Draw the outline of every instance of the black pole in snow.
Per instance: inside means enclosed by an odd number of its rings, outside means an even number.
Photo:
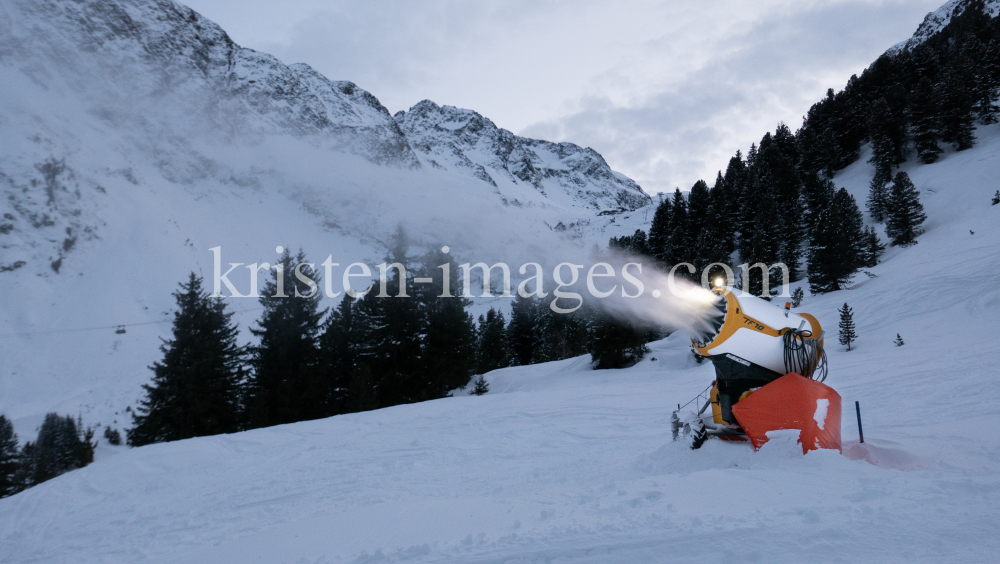
[[[863,433],[862,426],[859,401],[855,401],[856,407],[857,419],[859,431],[860,443],[864,443]]]

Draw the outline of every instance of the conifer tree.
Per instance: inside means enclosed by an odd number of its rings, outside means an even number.
[[[489,392],[489,385],[484,376],[481,373],[475,380],[474,384],[474,388],[470,394],[477,395],[483,395]]]
[[[1000,190],[997,190],[992,200],[992,205],[996,205],[1000,204]]]
[[[756,235],[756,217],[763,198],[773,199],[773,195],[767,187],[766,171],[762,171],[762,167],[757,167],[758,157],[758,150],[755,144],[751,144],[746,163],[746,169],[743,186],[739,196],[739,206],[738,227],[739,237],[737,244],[741,259],[746,263],[752,252],[752,242]],[[770,133],[766,133],[763,139],[767,141],[770,137]]]
[[[371,410],[379,408],[378,387],[379,383],[374,377],[367,363],[361,362],[355,368],[350,376],[345,399],[345,412],[358,412]]]
[[[685,231],[685,237],[689,222],[689,212],[687,199],[678,187],[673,195],[671,220],[672,219],[671,227],[674,229],[681,228]]]
[[[886,200],[885,185],[891,178],[891,168],[905,160],[905,134],[898,131],[897,120],[885,99],[880,97],[870,108],[868,120],[869,137],[872,154],[868,162],[874,166],[875,172],[871,182],[867,206],[872,217],[877,222],[884,221]]]
[[[582,307],[570,314],[560,314],[543,305],[539,309],[539,339],[533,362],[545,362],[570,358],[584,354],[587,350],[588,331],[587,327],[589,311],[587,307]]]
[[[878,265],[878,261],[882,254],[885,250],[885,246],[879,238],[878,233],[874,227],[865,227],[861,266],[870,268]]]
[[[864,246],[863,258],[861,266],[868,267],[872,267],[877,266],[880,257],[885,249],[885,245],[881,243],[877,232],[874,227],[869,226],[865,230],[863,248]]]
[[[752,143],[747,155],[746,162],[747,173],[748,177],[756,164],[758,156],[758,149],[756,144]],[[771,133],[766,133],[765,138],[769,137]],[[751,179],[747,178],[747,184],[749,185]]]
[[[701,272],[710,264],[716,263],[729,264],[731,252],[725,242],[725,237],[721,223],[715,219],[718,215],[712,214],[713,219],[702,230],[696,241],[694,248],[695,253],[694,264],[697,270],[696,275],[700,276]],[[724,268],[716,266],[709,274],[710,281],[716,276],[724,273]]]
[[[952,66],[944,70],[938,84],[938,97],[940,101],[940,109],[941,137],[944,142],[951,143],[955,149],[960,151],[973,147],[976,139],[974,122],[976,118],[974,111],[975,101],[969,87],[968,71],[960,67]]]
[[[0,498],[10,496],[20,491],[21,487],[17,480],[18,470],[21,462],[18,442],[18,438],[11,423],[4,415],[0,414]]]
[[[876,172],[870,184],[869,193],[866,206],[873,221],[881,223],[885,221],[887,212],[889,196],[889,191],[885,185],[891,180],[888,168],[876,168]]]
[[[761,176],[760,181],[764,183],[765,189],[773,192],[778,216],[778,224],[773,228],[777,233],[778,250],[777,255],[778,260],[787,266],[791,282],[801,278],[800,265],[802,257],[803,228],[802,221],[805,210],[802,199],[802,182],[795,164],[799,162],[798,148],[790,129],[783,123],[779,123],[768,145],[762,139],[758,160]]]
[[[739,150],[729,161],[724,177],[725,197],[722,201],[726,202],[724,217],[734,235],[731,242],[734,249],[736,244],[735,233],[742,224],[742,205],[744,193],[747,189],[748,175],[746,164]]]
[[[661,262],[665,260],[665,250],[670,236],[671,210],[672,204],[670,198],[664,194],[660,194],[660,199],[653,216],[648,235],[648,243],[650,251],[650,255],[655,259]]]
[[[876,169],[876,173],[891,174],[891,167],[904,162],[906,157],[906,132],[905,121],[902,116],[895,114],[884,97],[875,101],[869,110],[868,123],[869,138],[872,151],[872,155],[869,161]]]
[[[633,254],[639,256],[650,256],[650,250],[647,239],[646,233],[640,229],[637,229],[632,236],[628,236],[624,249]]]
[[[407,296],[414,296],[414,265],[409,253],[409,240],[404,228],[398,227],[391,240],[385,262],[389,264],[398,263],[404,265],[407,274],[402,278],[396,268],[388,269],[387,284],[387,295],[392,297],[375,298],[383,316],[382,323],[373,329],[374,345],[379,358],[370,367],[373,373],[378,375],[379,402],[384,406],[421,401],[438,397],[431,390],[421,368],[424,364],[422,356],[423,343],[426,337],[425,312],[420,300],[400,297],[400,290],[405,288]],[[455,288],[452,293],[457,294],[459,290]],[[374,287],[370,295],[376,292]]]
[[[840,314],[839,329],[839,343],[848,347],[848,351],[852,351],[852,344],[857,338],[853,317],[853,311],[846,302],[843,307],[838,310]]]
[[[674,191],[671,208],[670,227],[670,233],[664,253],[664,262],[670,266],[681,262],[689,262],[691,258],[691,242],[688,238],[689,233],[688,228],[688,210],[687,201],[679,188]]]
[[[1000,36],[995,35],[984,49],[982,59],[977,66],[976,111],[979,121],[984,125],[997,124],[1000,108],[995,103],[1000,93]],[[993,24],[995,28],[1000,26]]]
[[[705,218],[703,227],[694,239],[694,262],[699,278],[701,272],[710,264],[716,263],[729,264],[731,259],[732,249],[731,245],[732,233],[727,227],[727,223],[725,219],[724,182],[720,174],[716,181],[716,186],[709,191],[708,204],[704,213]],[[724,273],[724,269],[716,265],[709,273],[709,280]]]
[[[897,346],[902,346],[905,344],[903,340],[900,335],[897,332],[897,336],[895,340],[894,339],[894,344]]]
[[[842,289],[863,261],[866,250],[862,216],[853,197],[842,187],[835,195],[827,210],[821,213],[815,234],[809,248],[808,269],[811,292],[817,294]]]
[[[509,366],[508,349],[506,339],[506,324],[503,313],[491,307],[485,315],[480,315],[477,330],[477,346],[476,373],[481,374],[497,369]]]
[[[15,469],[15,474],[13,480],[15,493],[22,491],[36,484],[35,479],[35,472],[37,465],[37,450],[33,441],[28,441],[23,446],[19,454],[19,463]]]
[[[133,427],[127,430],[128,445],[134,446],[237,431],[241,428],[240,407],[241,368],[244,351],[237,343],[238,330],[222,298],[211,298],[202,288],[202,280],[193,273],[174,295],[177,305],[172,326],[172,338],[164,341],[160,348],[163,358],[151,367],[154,375],[151,383],[143,386],[145,397],[133,414]]]
[[[110,445],[115,446],[119,446],[122,442],[121,435],[118,429],[113,429],[109,426],[105,426],[104,437]]]
[[[539,331],[539,306],[538,301],[534,296],[526,298],[518,294],[512,301],[511,316],[507,332],[507,341],[510,348],[510,363],[514,366],[530,365],[540,338]]]
[[[347,395],[351,381],[358,367],[358,360],[363,340],[363,331],[355,315],[357,310],[356,299],[346,293],[338,306],[331,312],[323,326],[323,331],[319,338],[320,371],[323,373],[328,403],[327,415],[332,415],[352,411]]]
[[[711,206],[712,205],[710,193],[707,183],[702,180],[697,180],[688,195],[688,221],[686,239],[692,243],[696,241],[702,233],[711,219],[710,214],[712,213]],[[693,252],[691,258],[694,259]]]
[[[449,255],[434,249],[423,258],[422,276],[432,278],[435,282],[420,287],[417,291],[417,297],[423,302],[426,334],[421,354],[423,362],[422,369],[429,388],[428,397],[442,397],[453,389],[466,386],[476,367],[476,338],[473,317],[465,310],[473,301],[456,295],[459,284],[457,262]],[[443,270],[440,265],[448,265],[448,294],[444,296]]]
[[[738,215],[738,198],[733,187],[728,184],[720,171],[717,175],[717,179],[710,193],[714,215],[710,219],[716,222],[716,233],[722,242],[728,262],[729,257],[735,249],[736,231],[736,223],[735,219]]]
[[[273,269],[272,278],[266,282],[259,301],[264,311],[251,333],[259,339],[259,343],[251,348],[253,373],[248,389],[247,405],[252,426],[262,427],[324,417],[328,412],[328,387],[320,368],[318,338],[322,313],[319,309],[320,294],[318,273],[301,251],[294,260],[286,249],[277,265]],[[318,286],[311,288],[295,275],[296,267]]]
[[[382,341],[386,338],[386,315],[382,306],[385,300],[377,298],[378,286],[374,283],[365,293],[355,300],[353,305],[354,323],[357,328],[356,334],[359,344],[355,361],[356,366],[365,365],[372,371],[380,371],[379,365],[384,361],[385,346]],[[370,374],[374,384],[377,388],[378,383],[374,375]]]
[[[891,191],[886,223],[887,233],[891,240],[891,245],[906,245],[914,243],[916,236],[922,232],[920,227],[926,219],[922,205],[919,200],[919,194],[906,172],[900,171],[893,180],[894,184]]]
[[[595,369],[609,369],[624,368],[636,364],[649,349],[646,345],[648,332],[637,327],[630,321],[618,319],[605,312],[601,311],[593,314],[590,319],[589,337],[587,341],[587,350],[590,354]]]
[[[791,303],[792,307],[796,308],[800,306],[804,298],[804,292],[801,286],[799,286],[793,291],[792,296]]]
[[[93,462],[95,444],[91,442],[94,433],[92,429],[84,429],[81,422],[76,421],[70,416],[62,417],[55,413],[47,413],[34,443],[27,443],[21,453],[21,479],[24,486],[33,486],[75,469],[81,468]]]
[[[820,214],[829,206],[836,192],[835,184],[829,178],[821,178],[818,174],[810,173],[803,176],[803,198],[805,205],[805,222],[810,240],[814,236],[814,232],[818,223]]]
[[[918,156],[923,163],[928,164],[935,162],[942,151],[938,144],[940,137],[940,130],[938,114],[938,103],[933,85],[929,77],[924,76],[919,81],[910,96],[908,107],[910,114],[911,133],[916,151]]]
[[[779,222],[777,205],[772,194],[761,187],[756,189],[758,195],[752,196],[745,212],[753,216],[753,221],[744,224],[745,232],[740,233],[740,250],[741,260],[748,265],[762,263],[769,266],[779,261],[780,245],[780,238],[775,227]],[[748,288],[751,294],[764,297],[763,286],[764,275],[759,268],[752,268],[749,272]],[[776,268],[767,272],[769,292],[779,287],[782,282],[779,275],[780,270]]]

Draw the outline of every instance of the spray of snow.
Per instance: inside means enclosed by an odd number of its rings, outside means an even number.
[[[663,328],[674,329],[685,329],[691,333],[696,334],[706,330],[711,316],[720,313],[715,307],[720,298],[707,289],[658,269],[646,260],[641,273],[630,270],[641,283],[644,290],[641,295],[634,297],[624,297],[619,293],[602,300],[596,300],[598,308],[621,320]],[[621,258],[617,257],[610,264],[624,263]]]

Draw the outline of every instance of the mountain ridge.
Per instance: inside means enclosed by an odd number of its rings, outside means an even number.
[[[576,190],[574,196],[585,201],[599,211],[610,209],[634,210],[652,201],[633,180],[613,172],[602,156],[592,149],[565,142],[556,143],[517,136],[508,130],[497,127],[491,120],[472,110],[439,105],[429,100],[423,100],[406,111],[399,111],[393,116],[421,157],[435,168],[456,169],[490,184],[503,195],[497,180],[506,185],[526,183],[543,196],[557,189]],[[504,195],[505,202],[521,205],[516,195],[509,199]]]
[[[912,36],[887,50],[889,54],[905,49],[911,49],[922,43],[945,27],[951,20],[957,9],[964,9],[977,0],[950,0],[936,10],[927,14]],[[1000,0],[985,0],[983,3],[987,13],[993,18],[1000,14]]]

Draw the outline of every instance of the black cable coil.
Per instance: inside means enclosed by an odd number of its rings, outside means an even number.
[[[822,333],[819,338],[814,338],[810,330],[789,329],[783,334],[784,364],[786,373],[794,372],[811,379],[821,382],[825,381],[827,374],[827,357],[820,341]]]

